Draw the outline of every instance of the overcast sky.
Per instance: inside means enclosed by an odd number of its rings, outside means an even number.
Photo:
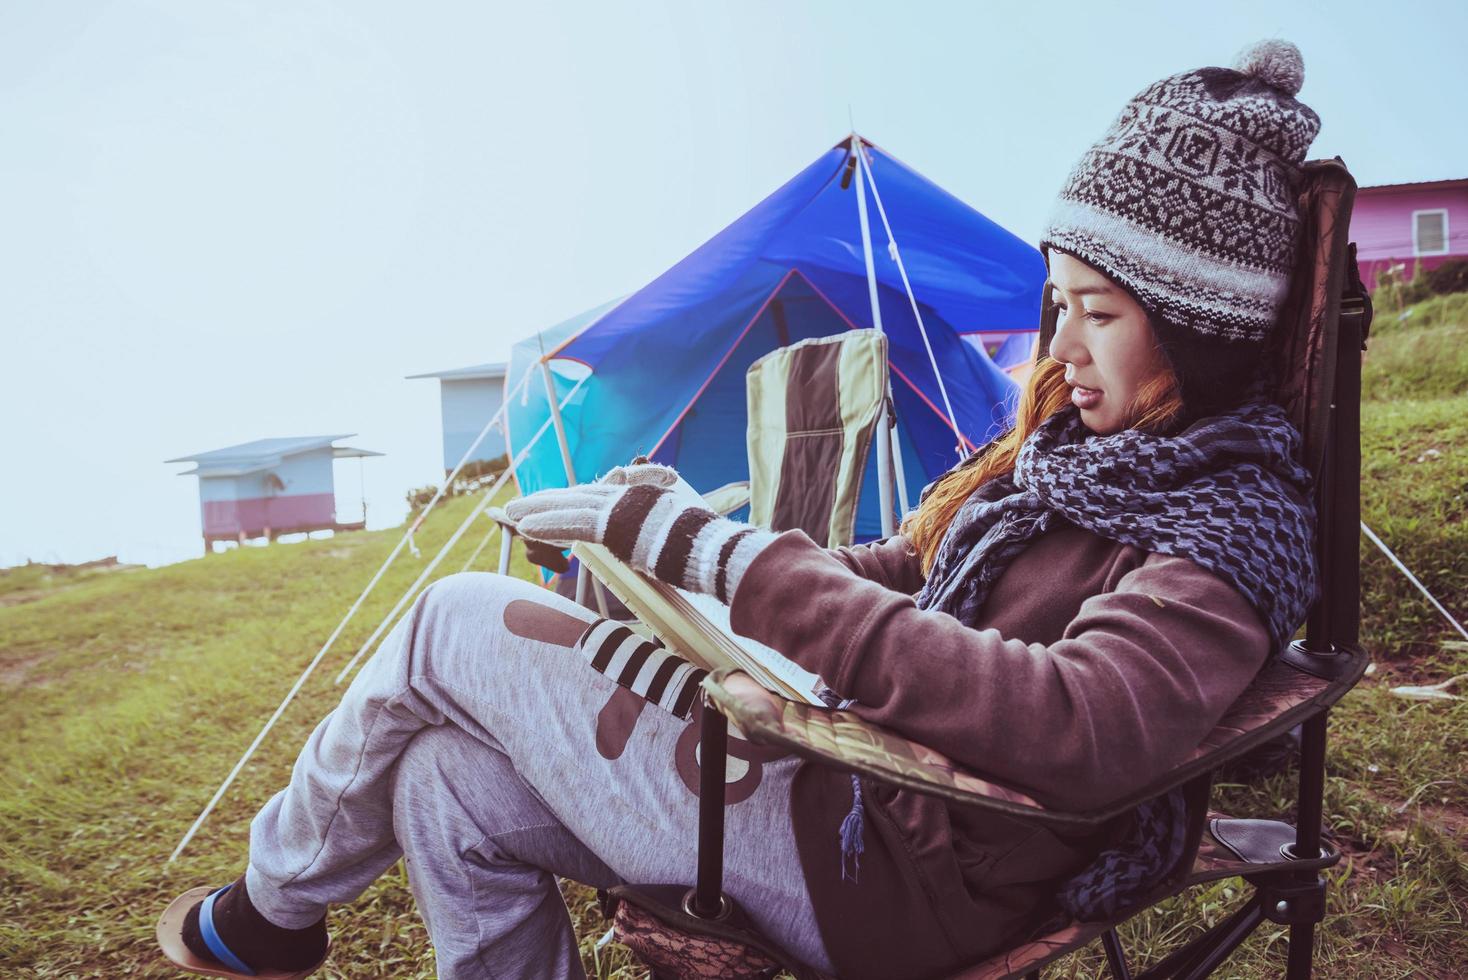
[[[1325,120],[1312,156],[1342,155],[1362,184],[1468,176],[1464,3],[1031,3],[475,3],[169,0],[111,3],[6,1],[0,11],[0,563],[86,560],[109,554],[155,565],[200,553],[196,481],[161,460],[262,437],[354,431],[353,444],[388,454],[365,465],[372,526],[398,522],[405,488],[431,482],[441,473],[437,385],[403,375],[504,358],[513,340],[647,282],[813,160],[855,125],[865,136],[1031,242],[1068,168],[1134,92],[1167,73],[1230,61],[1242,46],[1266,36],[1296,41],[1306,57],[1305,99]],[[337,485],[356,504],[355,462]]]

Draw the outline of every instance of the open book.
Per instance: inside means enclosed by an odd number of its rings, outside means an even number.
[[[669,586],[626,565],[603,546],[579,541],[571,550],[582,566],[621,600],[666,647],[699,666],[710,670],[727,667],[744,671],[769,690],[791,700],[812,704],[822,704],[816,693],[822,685],[819,678],[771,648],[732,631],[728,608],[712,596],[700,595]],[[671,490],[694,506],[707,506],[696,490],[680,479]]]

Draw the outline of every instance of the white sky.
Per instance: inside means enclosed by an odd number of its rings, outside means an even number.
[[[397,522],[405,488],[432,482],[441,472],[437,385],[403,375],[504,358],[513,340],[649,281],[803,167],[848,132],[850,112],[862,134],[1032,242],[1068,168],[1137,89],[1176,70],[1229,62],[1242,46],[1266,36],[1294,40],[1306,56],[1304,98],[1325,120],[1312,156],[1342,155],[1363,184],[1468,176],[1468,132],[1463,117],[1468,6],[1461,3],[864,3],[553,3],[209,2],[7,2],[0,16],[0,564],[118,556],[155,565],[200,553],[196,482],[162,459],[262,437],[356,431],[351,443],[389,454],[365,465],[372,526]],[[356,463],[338,472],[338,488],[355,503]]]

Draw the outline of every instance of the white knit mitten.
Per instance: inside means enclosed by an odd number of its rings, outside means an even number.
[[[603,544],[622,561],[668,584],[730,602],[745,571],[756,556],[776,535],[720,517],[709,509],[689,506],[665,486],[650,482],[628,484],[599,482],[569,488],[544,490],[509,503],[505,509],[523,537],[560,544],[582,541]]]

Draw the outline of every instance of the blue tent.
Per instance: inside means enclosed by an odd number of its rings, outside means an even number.
[[[545,385],[531,370],[543,345],[562,412],[576,478],[588,480],[639,453],[676,467],[695,488],[706,490],[747,477],[745,372],[753,361],[778,346],[873,324],[853,172],[852,138],[838,144],[740,218],[640,291],[560,325],[518,346],[506,379],[509,451],[517,454],[550,415]],[[931,361],[935,359],[960,430],[969,446],[981,445],[1008,425],[1017,391],[1012,380],[962,335],[1035,331],[1046,268],[1038,251],[880,149],[862,140],[872,177],[907,271],[934,354],[930,360],[882,225],[871,184],[866,187],[882,326],[888,336],[898,440],[910,498],[958,460],[957,442]],[[552,432],[535,444],[516,472],[522,493],[567,484],[568,478]],[[866,541],[881,534],[873,453],[858,515],[857,538]]]

